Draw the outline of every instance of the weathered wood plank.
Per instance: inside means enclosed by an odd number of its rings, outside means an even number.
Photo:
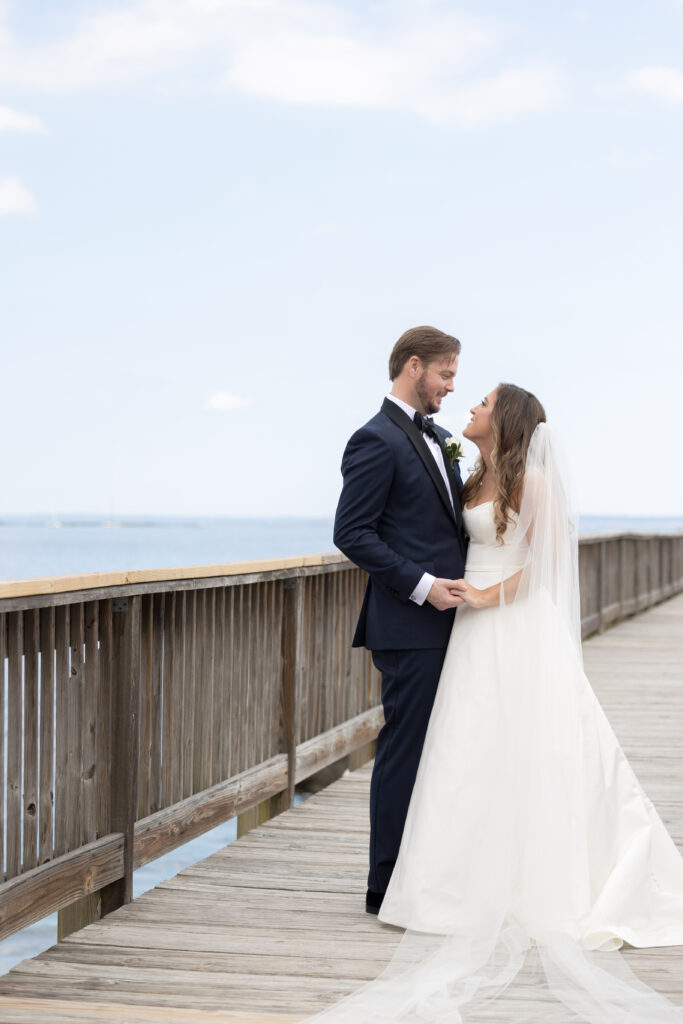
[[[98,834],[97,785],[98,752],[97,743],[98,716],[101,712],[100,673],[100,659],[98,655],[99,629],[98,602],[87,602],[84,607],[85,656],[82,695],[82,768],[80,784],[81,794],[81,805],[80,812],[81,822],[80,835],[82,844],[94,841]]]
[[[265,759],[271,733],[273,718],[277,716],[277,711],[273,706],[271,699],[273,688],[272,666],[268,659],[269,640],[268,601],[269,582],[264,582],[257,587],[257,599],[255,641],[255,649],[256,655],[254,677],[257,691],[262,696],[254,701],[255,711],[255,754],[259,762]]]
[[[55,611],[56,679],[56,733],[55,738],[56,750],[55,799],[55,831],[54,854],[58,856],[67,852],[68,846],[66,825],[67,821],[66,809],[68,785],[68,768],[69,760],[67,718],[67,708],[69,684],[70,607],[58,607]]]
[[[97,711],[96,762],[97,766],[96,779],[97,805],[97,837],[105,836],[109,830],[111,820],[112,706],[113,638],[112,604],[111,600],[98,602],[99,648],[97,653],[98,665],[99,695]]]
[[[23,927],[69,904],[121,876],[123,868],[123,837],[118,834],[105,837],[31,870],[0,885],[0,939],[12,934],[20,923]]]
[[[224,591],[223,651],[223,676],[219,695],[222,707],[222,756],[220,764],[220,776],[222,780],[227,779],[233,774],[232,769],[233,754],[232,711],[234,676],[234,645],[233,641],[234,629],[234,607],[236,590],[231,588]]]
[[[245,764],[244,751],[245,747],[244,736],[245,732],[244,671],[244,663],[245,631],[243,627],[248,615],[246,608],[246,588],[240,588],[233,596],[234,605],[233,628],[231,637],[232,659],[231,698],[230,704],[231,738],[230,774],[234,775],[243,770]]]
[[[210,787],[212,748],[212,728],[214,689],[213,685],[214,661],[215,605],[215,589],[203,590],[197,594],[196,645],[195,719],[194,740],[193,792],[199,792]]]
[[[162,810],[137,823],[135,827],[135,867],[143,865],[275,794],[285,788],[287,776],[287,762],[285,756],[278,756],[263,764],[248,770],[233,778],[183,800],[177,804]]]
[[[138,946],[133,949],[114,945],[80,945],[76,954],[70,944],[64,943],[52,948],[45,956],[46,960],[57,962],[77,962],[82,965],[103,966],[120,966],[174,970],[196,970],[206,974],[217,972],[226,975],[250,975],[258,985],[258,976],[265,974],[304,978],[309,977],[333,977],[339,974],[360,976],[369,981],[377,974],[377,964],[365,956],[361,959],[352,955],[347,958],[326,956],[304,957],[295,949],[290,956],[283,954],[264,955],[235,952],[218,952],[212,949],[198,950],[168,948],[161,950],[157,948],[148,949]]]
[[[40,762],[38,863],[44,863],[53,857],[53,825],[55,782],[54,777],[53,749],[54,741],[55,679],[55,609],[50,608],[40,611]]]
[[[38,734],[40,697],[39,662],[40,637],[39,628],[39,614],[37,610],[30,610],[24,613],[24,696],[23,719],[23,792],[22,796],[23,816],[23,838],[22,871],[26,871],[36,866],[38,859],[38,834],[39,738]]]
[[[7,878],[12,878],[21,872],[22,842],[22,796],[21,791],[22,759],[21,739],[22,725],[23,671],[23,613],[15,612],[8,616],[8,687],[7,734],[6,865]]]
[[[66,842],[68,850],[75,850],[81,845],[83,824],[81,811],[82,807],[83,747],[83,712],[85,684],[84,671],[84,605],[78,604],[70,608],[69,674],[67,680],[66,721],[67,779],[64,811],[66,822]]]
[[[211,1011],[192,1008],[177,1008],[166,1006],[139,1006],[117,1002],[107,1003],[85,1000],[75,1003],[71,1000],[33,998],[29,996],[15,997],[0,996],[0,1018],[7,1024],[45,1024],[47,1019],[52,1024],[96,1024],[101,1021],[111,1024],[294,1024],[301,1019],[299,1014],[268,1013],[243,1011],[233,1013],[228,1010]]]
[[[286,570],[326,568],[338,565],[351,565],[345,557],[337,551],[327,553],[202,566],[101,572],[59,576],[53,576],[0,582],[0,600],[37,595],[46,595],[77,592],[84,590],[119,588],[134,584],[159,583],[192,580],[254,576]],[[128,596],[127,594],[97,595],[98,596]],[[154,587],[154,591],[161,591],[162,587]]]
[[[162,805],[162,704],[164,627],[165,619],[164,611],[166,594],[161,593],[153,596],[153,619],[154,627],[152,649],[152,662],[150,720],[149,813],[156,812]]]
[[[242,718],[241,741],[242,761],[243,771],[251,766],[256,760],[253,747],[254,743],[254,724],[256,720],[255,699],[255,682],[253,678],[254,659],[253,655],[254,635],[254,599],[257,589],[258,585],[245,589],[242,605],[241,635],[242,659]]]
[[[281,731],[280,745],[288,760],[287,787],[283,802],[283,810],[294,803],[296,766],[297,674],[297,632],[299,621],[299,608],[301,601],[301,581],[286,581],[282,586],[281,647]]]
[[[139,722],[139,753],[138,776],[137,818],[145,818],[150,812],[150,786],[152,731],[152,694],[154,619],[153,595],[143,595],[141,599],[141,628],[140,639],[141,665],[138,718]]]
[[[105,915],[132,900],[134,852],[134,830],[137,799],[139,741],[138,732],[138,720],[140,673],[140,626],[141,606],[139,597],[133,597],[112,606],[112,641],[113,649],[111,749],[112,753],[110,779],[111,832],[123,833],[123,875],[101,892],[101,913]]]
[[[184,623],[185,627],[184,660],[183,714],[182,733],[182,798],[188,798],[194,793],[193,784],[194,748],[196,677],[197,600],[197,594],[192,592],[185,595],[185,614]]]
[[[158,808],[168,806],[176,801],[173,788],[173,769],[176,756],[173,746],[173,730],[176,707],[181,694],[176,685],[176,642],[175,623],[176,593],[165,595],[163,629],[163,655],[161,726],[161,754],[160,802]]]
[[[78,663],[81,676],[78,687],[80,700],[79,729],[80,769],[79,778],[72,783],[74,788],[72,796],[77,800],[76,816],[78,827],[73,833],[79,836],[78,842],[73,844],[73,849],[96,840],[98,819],[96,770],[97,764],[97,723],[99,696],[99,676],[100,660],[98,654],[99,630],[98,603],[93,601],[80,606],[77,621],[72,616],[72,667]],[[96,891],[88,891],[77,900],[58,909],[58,936],[60,940],[69,934],[95,920],[100,916],[100,897]],[[77,681],[73,677],[72,686]]]
[[[5,663],[7,651],[6,636],[6,625],[7,615],[0,613],[0,722],[4,724],[0,731],[0,882],[6,878],[5,865],[5,805],[6,801],[5,752],[5,731],[4,727],[6,707],[6,680]]]
[[[381,706],[362,713],[355,718],[305,742],[297,747],[295,778],[297,783],[330,764],[338,760],[351,751],[375,739],[383,722],[383,712]]]
[[[175,595],[175,616],[173,642],[173,678],[172,691],[176,696],[172,714],[171,739],[172,774],[172,804],[182,799],[183,793],[183,741],[185,690],[184,678],[185,668],[186,616],[186,596],[183,592]]]
[[[223,769],[225,738],[224,711],[225,667],[225,610],[226,592],[225,588],[219,588],[215,591],[214,626],[214,664],[213,687],[213,711],[211,724],[212,734],[212,744],[209,785],[216,784],[228,778],[228,774],[223,774]]]

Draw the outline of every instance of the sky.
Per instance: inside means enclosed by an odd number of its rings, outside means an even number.
[[[389,388],[387,359],[394,342],[407,327],[430,323],[461,339],[462,353],[454,391],[437,419],[459,435],[472,405],[502,379],[535,391],[564,442],[583,514],[683,514],[680,448],[683,365],[683,0],[575,3],[310,0],[0,0],[0,348],[3,386],[0,419],[4,468],[0,515],[46,513],[260,516],[333,514],[341,484],[340,459],[348,436],[376,412]]]

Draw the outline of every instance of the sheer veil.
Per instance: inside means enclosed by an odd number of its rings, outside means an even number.
[[[503,679],[514,664],[514,691],[504,709],[507,727],[495,741],[502,744],[493,783],[496,799],[482,798],[471,841],[477,848],[452,919],[424,919],[416,929],[411,918],[390,962],[376,979],[310,1020],[320,1024],[458,1024],[473,1021],[558,1024],[585,1021],[595,1024],[683,1024],[683,1012],[641,981],[618,950],[628,935],[604,923],[617,918],[594,909],[611,898],[617,908],[628,893],[607,890],[609,843],[595,823],[604,821],[605,837],[614,826],[608,801],[601,805],[600,785],[588,792],[581,766],[601,737],[594,736],[592,690],[586,712],[586,684],[582,669],[578,569],[578,533],[557,441],[547,424],[537,426],[529,446],[520,511],[507,531],[498,559],[501,607],[489,612],[508,625],[491,635]],[[410,813],[397,871],[410,835]],[[473,773],[468,785],[477,793],[478,775]],[[419,773],[413,800],[421,798]],[[458,616],[451,646],[457,646],[458,631]],[[490,613],[467,610],[472,617]],[[595,716],[603,714],[595,700]]]

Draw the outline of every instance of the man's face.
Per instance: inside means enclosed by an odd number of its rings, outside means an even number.
[[[431,362],[424,367],[421,375],[415,383],[415,391],[421,402],[423,413],[429,415],[439,412],[443,397],[454,390],[454,380],[458,365],[458,356],[451,356],[439,361]]]

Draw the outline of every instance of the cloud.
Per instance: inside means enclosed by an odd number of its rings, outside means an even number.
[[[12,177],[0,178],[0,216],[15,214],[32,215],[36,210],[35,199],[18,178]]]
[[[630,171],[647,170],[653,167],[655,163],[654,154],[648,151],[637,151],[629,152],[622,150],[613,150],[609,156],[609,162],[616,170],[623,171]]]
[[[628,83],[631,87],[643,92],[653,95],[672,103],[683,104],[683,71],[678,69],[665,66],[650,66],[641,68],[629,76]]]
[[[471,124],[546,108],[556,103],[562,91],[561,77],[550,67],[507,61],[503,55],[504,29],[495,19],[458,12],[442,0],[393,0],[352,10],[336,0],[195,0],[133,0],[83,15],[62,38],[27,47],[0,25],[0,83],[40,90],[65,91],[96,87],[119,88],[173,74],[190,71],[193,87],[217,88],[291,104],[406,111],[425,118]]]
[[[20,112],[5,106],[0,105],[0,131],[15,131],[27,133],[42,131],[43,125],[40,119],[33,115]]]
[[[298,30],[274,36],[264,32],[244,42],[221,81],[247,94],[293,103],[409,111],[431,120],[473,124],[522,112],[541,109],[556,102],[561,92],[559,75],[551,69],[531,67],[513,68],[484,76],[468,77],[478,61],[492,54],[498,47],[497,32],[461,15],[423,14],[421,21],[413,17],[383,37],[367,39],[348,30],[332,33]]]
[[[550,67],[506,70],[487,78],[480,78],[460,86],[454,86],[449,92],[429,97],[428,105],[419,112],[436,119],[454,120],[463,124],[474,124],[525,113],[546,109],[559,103],[562,93],[562,86],[559,75]]]
[[[244,397],[225,392],[216,392],[207,399],[204,408],[210,410],[221,412],[227,412],[248,407],[252,404],[253,399],[249,397]]]

